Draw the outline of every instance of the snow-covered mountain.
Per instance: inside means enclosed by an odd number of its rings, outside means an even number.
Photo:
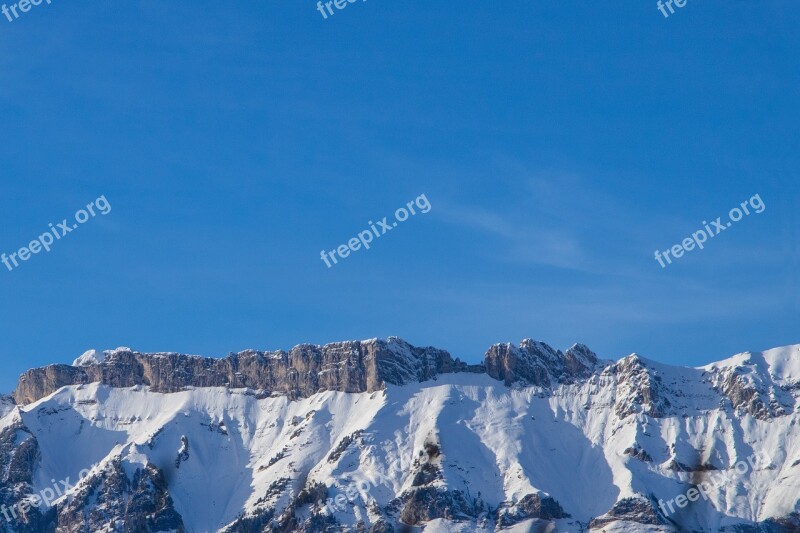
[[[53,365],[23,373],[13,397],[0,400],[0,530],[11,532],[105,532],[416,531],[732,531],[800,532],[800,345],[742,354],[701,368],[673,367],[632,355],[615,362],[601,360],[585,346],[577,345],[563,352],[533,340],[490,346],[482,365],[467,365],[440,349],[415,347],[397,338],[320,345],[300,345],[287,352],[245,351],[220,360],[169,353],[143,354],[125,348],[84,354],[71,365]]]

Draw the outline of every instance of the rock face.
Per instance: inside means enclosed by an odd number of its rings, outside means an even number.
[[[510,343],[493,345],[487,352],[484,364],[488,375],[509,385],[517,382],[527,385],[547,387],[560,383],[568,383],[578,379],[588,377],[594,370],[598,362],[597,356],[584,345],[576,344],[564,353],[542,342],[526,339],[517,347]]]
[[[608,524],[619,522],[626,522],[638,524],[653,525],[665,525],[668,523],[661,518],[651,502],[643,498],[624,498],[617,502],[613,507],[606,515],[594,519],[590,524],[590,528],[595,529],[599,529]]]
[[[32,491],[34,471],[40,459],[40,451],[37,439],[18,418],[0,432],[0,488],[0,503],[3,513],[0,523],[0,531],[7,531],[5,523],[16,522],[16,531],[25,532],[54,531],[55,518],[53,513],[41,511],[36,507],[23,505],[26,495]]]
[[[10,412],[14,409],[16,404],[14,400],[11,396],[4,396],[0,395],[0,418],[4,417]]]
[[[220,359],[169,353],[144,354],[123,348],[107,352],[101,363],[93,352],[91,358],[85,354],[75,362],[83,366],[53,365],[27,371],[20,378],[13,396],[18,405],[29,404],[54,392],[64,386],[99,382],[114,387],[149,386],[153,391],[166,393],[182,391],[189,387],[215,387],[248,388],[267,394],[283,394],[293,398],[307,397],[320,391],[369,392],[383,389],[386,384],[402,385],[410,382],[431,380],[439,374],[470,370],[469,366],[442,350],[415,347],[398,338],[391,337],[387,340],[353,341],[329,344],[324,346],[303,344],[295,347],[288,352],[245,351]]]
[[[68,478],[47,486],[41,491],[34,493],[34,473],[41,465],[40,444],[32,432],[17,415],[0,433],[0,532],[33,533],[77,533],[104,531],[109,523],[125,524],[123,528],[116,531],[148,533],[162,531],[185,532],[180,515],[174,510],[163,473],[152,464],[123,466],[121,459],[115,459],[94,473],[88,470],[84,479],[72,481]],[[75,487],[74,497],[66,503],[57,501],[63,490]],[[128,476],[128,471],[132,472],[132,481]],[[30,499],[35,495],[39,500]]]
[[[175,511],[163,473],[152,464],[136,465],[130,478],[121,459],[117,459],[108,463],[102,470],[83,481],[73,499],[67,503],[54,508],[58,510],[58,532],[81,533],[85,531],[104,531],[109,523],[123,524],[122,528],[116,531],[149,533],[168,531],[185,532],[181,516]]]
[[[532,518],[548,521],[559,519],[568,518],[571,516],[565,512],[557,501],[547,495],[543,497],[537,494],[529,494],[524,497],[515,505],[502,504],[496,513],[498,526],[503,527],[507,527]]]
[[[711,380],[715,389],[729,399],[733,408],[740,414],[746,413],[758,419],[765,420],[778,416],[783,416],[792,410],[791,396],[788,392],[790,388],[785,386],[781,387],[772,380],[769,374],[759,371],[759,367],[765,364],[752,355],[735,367],[721,369],[711,374]]]
[[[620,386],[615,409],[619,417],[623,418],[629,415],[641,412],[655,418],[661,418],[670,412],[671,403],[662,392],[658,377],[648,368],[638,356],[632,355],[619,361],[609,370],[616,375]]]
[[[410,491],[402,496],[394,505],[403,505],[399,516],[402,523],[410,525],[420,525],[435,519],[462,520],[477,517],[483,509],[470,500],[459,490],[451,491],[430,487]]]
[[[446,350],[415,347],[396,337],[385,340],[351,341],[323,345],[298,345],[289,351],[263,352],[250,350],[232,354],[222,359],[167,353],[146,354],[120,348],[99,354],[96,350],[87,351],[71,365],[52,365],[27,371],[20,378],[12,398],[20,405],[29,404],[53,393],[63,386],[100,383],[114,387],[149,386],[153,392],[177,392],[190,387],[215,387],[248,388],[267,394],[282,394],[294,399],[306,397],[321,391],[370,392],[383,389],[386,384],[400,385],[434,379],[437,375],[458,372],[484,373],[509,385],[516,383],[548,387],[589,377],[598,365],[597,356],[584,345],[577,344],[563,353],[543,343],[529,339],[523,340],[518,347],[510,343],[494,345],[486,352],[484,365],[468,365],[452,357]]]

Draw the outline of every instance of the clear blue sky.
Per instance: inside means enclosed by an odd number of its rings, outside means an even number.
[[[562,348],[582,341],[607,359],[634,352],[668,363],[699,365],[742,351],[800,342],[800,145],[800,7],[795,0],[734,2],[692,0],[666,20],[649,0],[606,2],[435,2],[380,0],[356,2],[325,21],[312,1],[74,2],[51,0],[12,22],[0,17],[0,85],[2,142],[0,252],[12,253],[101,194],[112,204],[112,212],[92,220],[10,272],[0,264],[0,390],[9,391],[25,368],[71,360],[88,348],[132,347],[142,351],[173,351],[219,356],[245,348],[286,349],[296,344],[398,335],[416,344],[439,346],[468,361],[478,361],[491,343],[532,337]],[[750,216],[664,270],[654,259],[655,249],[666,249],[756,193],[767,204],[764,213]],[[328,270],[319,257],[424,192],[433,207]]]

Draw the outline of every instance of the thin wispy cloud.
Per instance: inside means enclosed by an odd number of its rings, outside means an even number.
[[[443,203],[439,211],[441,218],[451,224],[498,238],[498,248],[505,249],[498,258],[506,261],[545,265],[571,269],[585,270],[586,256],[577,238],[565,230],[548,227],[539,227],[514,215],[490,211],[482,207]]]

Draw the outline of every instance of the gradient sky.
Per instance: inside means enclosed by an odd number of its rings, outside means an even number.
[[[800,134],[800,34],[800,7],[795,0],[734,2],[692,0],[666,20],[649,0],[606,2],[437,2],[378,0],[356,2],[325,21],[312,2],[71,2],[51,0],[10,23],[0,17],[1,179],[0,252],[13,252],[102,194],[113,208],[10,272],[0,265],[0,391],[10,391],[25,368],[72,360],[88,348],[132,347],[141,351],[172,351],[217,356],[247,348],[286,349],[299,344],[398,335],[415,344],[439,346],[468,361],[479,361],[489,344],[533,337],[562,349],[581,341],[608,359],[635,352],[666,363],[700,365],[740,352],[800,342]],[[767,207],[663,270],[653,256],[758,193]],[[328,270],[319,257],[422,193],[433,207]]]

